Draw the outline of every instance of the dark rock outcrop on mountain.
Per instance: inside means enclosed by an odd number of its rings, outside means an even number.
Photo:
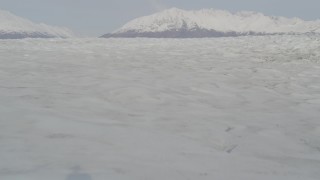
[[[33,38],[55,38],[55,36],[49,34],[33,33],[1,33],[0,31],[0,39],[16,39]]]
[[[263,33],[249,32],[245,33],[231,32],[221,32],[213,30],[199,29],[197,29],[192,31],[184,30],[171,30],[159,32],[145,32],[129,31],[121,33],[112,33],[101,36],[101,38],[136,38],[140,37],[151,38],[198,38],[217,37],[229,37],[246,36],[250,35],[254,36],[269,35],[275,35],[275,33],[268,33],[270,34]]]

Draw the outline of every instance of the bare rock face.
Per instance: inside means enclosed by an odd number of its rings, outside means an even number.
[[[286,34],[320,33],[320,21],[306,21],[296,18],[274,17],[266,16],[260,13],[252,12],[245,12],[231,13],[227,11],[207,9],[196,11],[187,11],[173,8],[151,15],[135,19],[126,24],[121,28],[112,33],[106,34],[100,37],[107,38],[133,38],[137,37],[158,38],[193,38],[216,37],[228,37],[252,35],[263,35]]]
[[[13,39],[34,38],[64,38],[73,37],[74,35],[68,28],[55,27],[44,24],[37,24],[30,21],[26,19],[16,16],[9,12],[0,10],[0,39]]]
[[[17,32],[1,33],[0,31],[0,39],[15,39],[32,38],[55,38],[56,36],[48,34],[37,32],[29,33],[21,32]]]

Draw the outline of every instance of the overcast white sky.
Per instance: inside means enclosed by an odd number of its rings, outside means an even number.
[[[41,22],[52,25],[65,26],[83,35],[92,36],[98,36],[116,29],[128,21],[139,16],[148,15],[166,8],[175,7],[188,10],[193,9],[209,8],[229,10],[232,11],[248,10],[261,12],[267,15],[273,15],[291,17],[299,17],[308,20],[320,19],[320,0],[0,0],[0,9],[10,11],[15,14],[29,19],[36,22]]]

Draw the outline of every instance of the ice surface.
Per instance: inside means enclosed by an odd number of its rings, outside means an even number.
[[[0,40],[0,180],[149,180],[210,180],[214,179],[223,180],[318,180],[320,176],[320,36],[268,36],[262,37],[219,38],[213,39],[118,39]]]

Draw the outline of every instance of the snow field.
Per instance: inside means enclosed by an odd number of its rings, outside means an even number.
[[[227,180],[232,179],[287,180],[317,180],[320,175],[320,70],[320,36],[266,36],[262,37],[250,37],[176,40],[172,39],[104,39],[0,40],[0,180],[69,180],[70,175],[76,174],[75,167],[79,167],[82,174],[88,175],[94,180],[106,179],[119,180],[163,179],[172,180],[198,179],[209,180],[216,179]]]

